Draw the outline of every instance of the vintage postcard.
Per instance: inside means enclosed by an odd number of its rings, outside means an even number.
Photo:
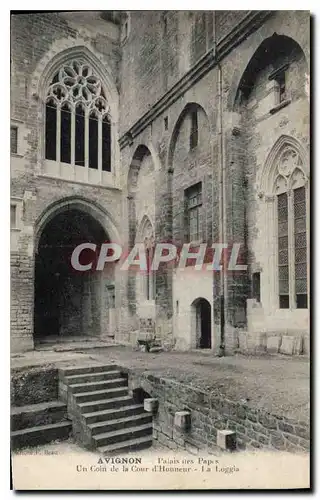
[[[13,490],[182,490],[285,489],[310,488],[310,333],[309,328],[310,218],[309,153],[310,11],[169,11],[11,11],[11,202],[11,454]]]

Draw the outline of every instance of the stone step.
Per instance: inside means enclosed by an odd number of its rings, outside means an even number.
[[[126,441],[115,443],[108,445],[99,447],[98,450],[100,454],[105,455],[110,454],[114,452],[115,453],[127,451],[136,451],[147,448],[152,446],[152,434],[147,436],[146,436],[128,440]]]
[[[125,396],[105,399],[99,399],[99,400],[80,403],[77,404],[82,414],[90,413],[94,412],[98,412],[109,409],[116,409],[129,404],[133,404],[133,398],[126,394]]]
[[[63,440],[68,439],[70,434],[72,430],[72,424],[69,420],[64,422],[54,423],[45,425],[41,425],[24,429],[13,431],[11,434],[11,445],[12,449],[16,449],[24,447],[35,446],[48,443],[52,441],[59,440]]]
[[[99,422],[104,422],[127,416],[134,415],[144,414],[144,409],[143,405],[137,404],[132,405],[122,406],[122,404],[120,408],[114,408],[103,410],[85,413],[82,413],[82,415],[85,419],[87,425]]]
[[[135,426],[138,426],[150,423],[152,424],[152,416],[147,412],[136,415],[132,415],[107,421],[90,424],[88,426],[91,430],[92,436],[103,433],[106,433]]]
[[[66,376],[65,375],[65,379],[68,384],[72,384],[92,382],[115,379],[121,378],[121,374],[120,371],[116,370],[113,370],[109,371],[104,371],[95,373],[95,372],[91,373]]]
[[[67,405],[59,401],[49,401],[49,402],[34,404],[18,407],[13,407],[11,410],[11,431],[14,431],[32,427],[60,422],[67,419]]]
[[[114,388],[118,388],[126,386],[127,388],[127,380],[124,378],[120,378],[118,379],[101,381],[84,383],[74,384],[70,384],[68,387],[72,394],[97,391],[101,390],[106,389],[106,390]]]
[[[68,377],[74,375],[80,375],[94,373],[108,372],[113,371],[117,369],[117,365],[90,365],[92,366],[87,366],[68,368],[59,368],[59,374],[63,377]]]
[[[124,396],[128,394],[128,387],[118,388],[113,388],[108,390],[106,389],[89,392],[77,393],[73,395],[77,404],[84,402],[95,401],[99,401],[97,400],[119,397]]]
[[[139,425],[127,428],[99,434],[93,436],[93,441],[96,443],[96,447],[99,447],[132,439],[140,437],[144,437],[148,435],[152,436],[153,428],[152,423],[148,423]]]

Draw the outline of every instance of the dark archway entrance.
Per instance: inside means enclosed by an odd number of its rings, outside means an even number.
[[[102,309],[104,305],[102,297],[103,293],[102,273],[94,270],[83,272],[75,271],[71,265],[71,255],[76,246],[85,242],[91,242],[96,244],[99,249],[102,242],[107,242],[108,238],[100,223],[95,220],[92,216],[80,210],[72,208],[66,208],[51,219],[44,228],[39,239],[38,250],[35,260],[35,299],[34,332],[35,342],[45,338],[57,338],[76,336],[101,336]],[[95,260],[92,250],[88,250],[81,253],[80,262],[84,264]]]
[[[207,300],[203,298],[198,298],[193,304],[195,312],[196,346],[196,348],[205,349],[211,349],[211,305]]]

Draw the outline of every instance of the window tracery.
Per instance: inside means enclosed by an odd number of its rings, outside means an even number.
[[[281,153],[276,164],[274,190],[277,197],[277,218],[278,232],[277,236],[278,248],[278,274],[279,308],[308,308],[308,277],[307,234],[307,199],[306,184],[307,180],[302,165],[302,160],[298,152],[290,146],[285,148]]]
[[[101,81],[88,64],[82,60],[72,60],[60,68],[53,78],[47,92],[46,103],[46,112],[45,155],[46,159],[107,171],[111,171],[111,123],[110,108]]]

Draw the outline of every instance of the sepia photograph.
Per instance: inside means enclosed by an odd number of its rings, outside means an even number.
[[[26,11],[10,11],[10,431],[12,490],[245,490],[310,489],[310,180],[310,80],[311,16],[308,10],[88,10]]]

